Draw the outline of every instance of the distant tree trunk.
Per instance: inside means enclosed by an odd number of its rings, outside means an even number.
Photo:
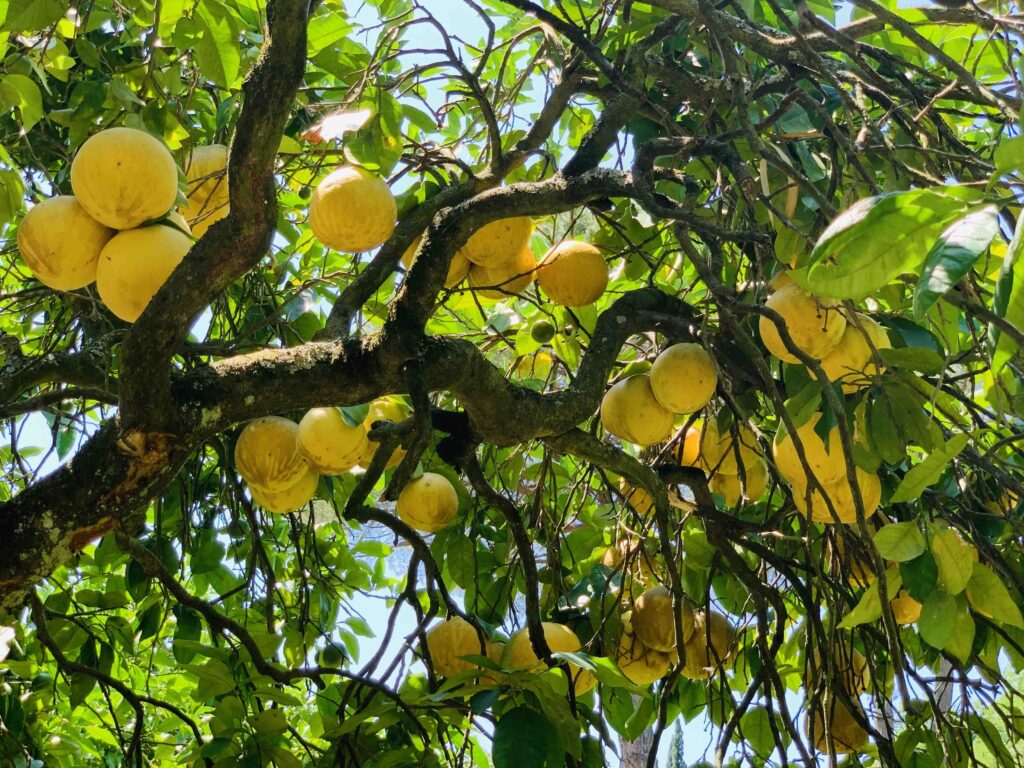
[[[654,731],[649,727],[632,742],[627,742],[624,738],[620,737],[621,768],[646,768],[649,753],[654,743]],[[640,700],[638,696],[633,695],[632,700],[635,707],[639,706]]]

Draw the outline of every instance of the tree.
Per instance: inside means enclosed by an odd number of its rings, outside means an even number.
[[[1016,63],[1022,23],[1009,5],[908,7],[857,0],[847,22],[828,4],[783,0],[536,3],[529,0],[372,0],[364,5],[302,0],[12,0],[1,5],[0,224],[4,246],[0,403],[5,435],[0,534],[0,763],[15,766],[194,766],[603,765],[642,734],[653,766],[666,728],[682,719],[714,732],[716,763],[813,765],[817,751],[862,766],[1015,765],[1020,723],[1015,681],[1024,657],[1022,521],[1024,490],[1024,267],[1018,218],[1024,155]]]

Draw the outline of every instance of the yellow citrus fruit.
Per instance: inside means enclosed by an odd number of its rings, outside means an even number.
[[[102,301],[113,314],[127,322],[134,322],[140,315],[193,245],[190,237],[175,228],[161,224],[122,231],[109,240],[101,252],[96,273],[97,290]]]
[[[78,201],[93,219],[110,228],[127,230],[163,216],[173,207],[178,194],[178,172],[174,159],[162,141],[141,130],[124,127],[105,129],[93,135],[80,147],[72,163],[70,174],[72,189]]]
[[[833,673],[835,678],[848,694],[854,697],[869,690],[871,683],[871,677],[866,658],[852,646],[837,639],[830,646],[830,667],[826,668],[816,647],[811,653],[805,676],[807,684],[813,687],[816,679]]]
[[[294,484],[283,490],[278,491],[264,490],[250,483],[249,490],[254,501],[271,513],[283,514],[295,511],[304,507],[311,501],[315,494],[318,486],[319,476],[317,472],[311,468]]]
[[[646,550],[643,543],[633,538],[622,538],[614,545],[607,548],[602,557],[602,564],[612,570],[621,570],[624,563],[628,565],[625,575],[645,584],[653,581],[657,562]]]
[[[609,280],[608,267],[599,249],[588,243],[568,239],[551,248],[543,258],[537,270],[538,285],[555,304],[568,307],[581,307],[594,303],[603,295]]]
[[[655,586],[642,593],[635,601],[631,617],[632,629],[637,638],[651,649],[664,652],[671,652],[676,649],[675,628],[672,596],[669,590],[662,586]],[[684,639],[684,644],[694,633],[694,611],[684,603],[681,610],[681,620]]]
[[[513,373],[519,378],[547,381],[556,359],[547,351],[541,350],[531,355],[525,355],[519,358],[513,367]]]
[[[713,474],[709,484],[711,491],[724,496],[726,507],[734,507],[738,505],[741,497],[749,501],[755,501],[761,498],[767,490],[768,480],[767,466],[763,460],[759,459],[753,462],[745,463],[745,490],[738,475],[727,475],[720,471]]]
[[[465,279],[470,269],[470,263],[460,251],[454,254],[450,263],[445,282],[445,288],[453,288]],[[422,236],[418,236],[408,248],[402,254],[401,261],[407,270],[411,268],[415,260],[416,253],[422,240]]]
[[[897,595],[890,603],[896,623],[899,625],[907,625],[915,623],[919,620],[923,606],[908,593],[905,589],[901,589]]]
[[[353,468],[358,462],[367,446],[366,430],[363,424],[350,426],[337,408],[314,408],[307,411],[299,423],[297,437],[298,449],[309,464],[322,474],[329,475],[341,474]]]
[[[226,217],[229,212],[229,192],[227,176],[228,148],[220,143],[194,148],[186,158],[185,173],[188,184],[187,205],[182,213],[190,225],[194,236],[199,239],[212,224]]]
[[[471,265],[468,272],[468,283],[480,295],[487,298],[498,300],[522,293],[533,281],[536,261],[532,252],[527,246],[513,259],[503,264],[492,267],[486,267],[476,264]]]
[[[433,668],[436,674],[447,678],[479,667],[461,657],[472,655],[491,656],[487,651],[489,642],[485,635],[481,646],[481,639],[473,625],[461,617],[456,616],[434,625],[426,634],[426,642]]]
[[[692,343],[682,343],[671,346],[661,353],[655,361],[650,372],[652,390],[656,398],[665,409],[678,414],[691,414],[703,408],[713,396],[717,386],[717,372],[710,354],[700,345]]]
[[[364,429],[369,432],[375,422],[381,421],[402,422],[410,415],[403,403],[393,398],[383,397],[375,400],[371,403],[366,417],[363,422]],[[369,440],[358,462],[361,467],[368,468],[379,445],[376,441]],[[391,468],[398,465],[405,454],[405,450],[401,446],[397,446],[385,466]]]
[[[323,244],[338,251],[356,253],[370,250],[381,245],[391,236],[397,221],[397,207],[394,197],[385,181],[361,168],[353,166],[341,166],[320,182],[311,199],[309,210],[309,224],[315,237]]]
[[[276,415],[251,420],[241,432],[235,446],[234,459],[237,471],[250,485],[266,491],[285,491],[300,481],[309,472],[309,465],[299,452],[297,442],[298,424],[288,419]]]
[[[824,752],[828,752],[828,739],[826,735],[825,712],[829,717],[829,727],[828,731],[831,735],[835,754],[844,754],[856,752],[863,748],[868,742],[868,733],[859,723],[849,708],[830,692],[825,692],[821,698],[821,704],[815,711],[813,721],[813,739],[815,748]],[[862,719],[865,715],[859,703],[854,702]]]
[[[809,356],[821,359],[838,344],[846,326],[846,320],[837,307],[837,302],[813,296],[804,292],[799,286],[793,284],[782,287],[770,296],[765,306],[780,315],[795,345]],[[786,348],[773,321],[762,315],[759,319],[759,330],[762,341],[769,352],[785,362],[798,363],[799,359]]]
[[[734,653],[735,631],[727,618],[723,615],[713,611],[709,612],[702,611],[694,615],[694,630],[685,644],[686,658],[682,672],[683,676],[693,679],[706,679],[731,666]]]
[[[628,504],[641,515],[646,515],[654,509],[654,500],[647,491],[642,488],[631,486],[624,478],[620,478],[619,489],[626,503]]]
[[[666,675],[674,657],[674,654],[652,650],[645,645],[631,632],[624,627],[620,637],[615,659],[616,665],[625,676],[636,685],[647,686]]]
[[[531,669],[540,671],[545,667],[534,651],[527,628],[522,628],[511,637],[511,663],[514,669]],[[576,634],[567,626],[551,622],[542,622],[543,631],[549,650],[553,653],[560,652],[571,653],[581,651],[582,645]],[[573,663],[569,664],[574,684],[575,694],[579,696],[591,690],[596,684],[596,679],[590,671],[582,669]]]
[[[868,560],[855,555],[853,552],[849,552],[847,544],[843,535],[837,534],[835,538],[835,546],[829,545],[827,557],[832,560],[833,553],[841,571],[846,570],[848,583],[854,586],[865,587],[871,584],[876,578],[872,565]]]
[[[741,424],[723,434],[719,433],[717,425],[713,419],[709,419],[703,425],[701,435],[701,461],[706,468],[725,474],[738,475],[740,464],[745,468],[755,465],[762,460],[756,437],[749,427]]]
[[[680,466],[696,467],[701,465],[701,446],[703,430],[703,422],[697,422],[685,429],[681,440],[676,448],[675,456]]]
[[[838,343],[821,361],[821,367],[831,381],[840,383],[845,394],[851,394],[870,385],[873,377],[877,376],[879,371],[872,350],[889,349],[891,345],[887,334],[879,324],[865,315],[858,313],[858,321],[848,323]]]
[[[789,285],[794,285],[795,283],[788,270],[776,273],[768,282],[769,289],[774,292]]]
[[[409,482],[402,491],[396,503],[396,510],[400,518],[414,529],[427,532],[435,532],[443,529],[453,522],[458,512],[458,496],[454,487],[446,477],[436,473],[426,472],[421,476]]]
[[[845,475],[846,467],[838,426],[833,426],[828,435],[828,447],[814,429],[823,414],[816,412],[810,419],[796,429],[796,435],[802,446],[808,466],[821,484],[837,480]],[[793,484],[802,486],[808,483],[807,475],[797,453],[794,438],[781,425],[773,443],[773,455],[778,472]]]
[[[33,274],[41,283],[56,290],[69,291],[84,287],[95,280],[101,251],[114,234],[113,230],[94,220],[72,195],[49,198],[35,205],[27,212],[18,229],[17,242],[22,258]]]
[[[460,254],[474,264],[490,268],[497,267],[518,258],[523,250],[528,248],[533,229],[532,220],[527,216],[500,219],[488,223],[475,232],[460,249]]]
[[[649,375],[642,374],[629,377],[612,386],[604,396],[600,410],[601,419],[606,431],[619,438],[640,445],[649,445],[666,440],[671,435],[674,419],[673,414],[662,407],[655,398],[651,388]]]
[[[851,524],[856,522],[856,510],[850,485],[845,475],[838,480],[822,484],[826,495],[831,500],[835,513],[835,518],[829,509],[820,491],[816,490],[811,493],[810,512],[812,521],[822,523],[836,523]],[[877,474],[867,472],[857,467],[856,476],[864,507],[865,518],[870,517],[878,508],[881,498],[881,484]],[[804,515],[808,514],[807,493],[806,486],[793,482],[792,495],[797,509]]]

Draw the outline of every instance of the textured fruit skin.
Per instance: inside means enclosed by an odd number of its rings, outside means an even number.
[[[54,197],[38,203],[29,210],[18,228],[17,242],[22,258],[33,274],[42,284],[53,289],[68,291],[84,287],[95,280],[101,251],[116,232],[94,220],[72,195]]]
[[[837,522],[847,524],[856,523],[856,510],[852,491],[845,475],[838,480],[822,484],[825,493],[832,502],[835,513],[834,518],[819,490],[814,490],[811,495],[810,512],[812,521],[829,524]],[[878,508],[881,498],[881,483],[877,474],[866,472],[858,467],[855,472],[862,499],[865,518],[870,517]],[[806,486],[794,481],[792,491],[794,503],[802,515],[806,515],[808,511]]]
[[[303,478],[309,470],[309,465],[299,452],[297,444],[298,424],[288,419],[276,416],[269,416],[250,421],[240,434],[235,446],[234,456],[235,466],[240,475],[251,485],[261,490],[274,491],[283,491],[293,486]]]
[[[870,385],[873,378],[878,375],[879,369],[873,358],[872,346],[877,350],[891,348],[891,343],[884,329],[868,316],[858,313],[857,322],[849,322],[838,343],[821,361],[821,367],[831,381],[840,383],[845,394],[852,394]]]
[[[369,432],[375,422],[382,421],[389,421],[397,423],[405,420],[409,414],[404,405],[399,401],[389,397],[383,397],[375,400],[370,404],[367,414],[363,422],[364,429]],[[358,462],[361,467],[368,468],[379,445],[376,441],[368,440]],[[391,468],[398,465],[406,452],[401,446],[397,446],[385,466]]]
[[[518,257],[524,249],[528,249],[533,229],[532,221],[528,216],[499,219],[485,225],[471,235],[467,241],[458,252],[464,258],[476,265],[488,268],[498,267],[511,261]]]
[[[174,205],[178,192],[178,172],[173,157],[163,142],[147,133],[133,128],[119,127],[103,130],[93,135],[80,147],[72,163],[70,174],[72,189],[79,202],[92,218],[108,227],[121,230],[132,229],[144,223],[164,216]]]
[[[686,658],[681,674],[692,679],[707,679],[730,667],[734,656],[735,631],[727,618],[723,615],[714,611],[708,612],[701,611],[694,616],[693,632],[685,644]]]
[[[672,654],[656,651],[649,648],[636,638],[634,634],[624,628],[621,634],[615,657],[616,664],[620,671],[636,685],[647,686],[666,675],[673,659]]]
[[[572,240],[559,243],[549,250],[542,260],[537,272],[538,283],[543,291],[554,303],[568,307],[582,307],[595,302],[603,295],[608,283],[608,267],[599,249],[588,243]]]
[[[427,532],[435,532],[443,529],[452,523],[458,513],[458,495],[450,481],[442,475],[426,471],[422,476],[409,482],[402,491],[396,503],[396,510],[400,518],[414,529]]]
[[[187,199],[188,203],[182,214],[190,224],[193,234],[197,239],[203,236],[211,225],[227,216],[229,212],[229,190],[227,176],[228,148],[220,143],[195,148],[186,159],[185,173],[188,184]]]
[[[514,669],[543,669],[544,665],[536,655],[529,637],[528,630],[525,628],[515,633],[510,640],[511,646],[511,664]],[[544,636],[550,652],[579,652],[583,646],[576,634],[567,626],[551,622],[542,622]],[[596,684],[596,679],[589,670],[582,669],[570,662],[569,667],[573,676],[575,695],[582,695],[592,689]]]
[[[471,265],[468,272],[468,283],[480,295],[487,298],[498,300],[507,298],[511,295],[518,295],[528,288],[533,281],[536,267],[536,260],[531,250],[527,247],[518,253],[515,258],[503,264],[492,267],[486,267],[476,264]]]
[[[665,409],[677,414],[688,414],[696,412],[705,406],[714,394],[717,386],[717,372],[710,354],[700,345],[692,343],[681,343],[672,346],[662,352],[655,361],[650,372],[652,390],[657,400]]]
[[[314,470],[310,468],[295,484],[281,491],[262,490],[253,484],[249,486],[250,493],[254,501],[269,512],[277,514],[283,514],[295,511],[304,507],[310,502],[315,495],[318,486],[319,474]]]
[[[191,248],[192,240],[180,231],[170,226],[154,225],[119,232],[103,248],[97,265],[96,278],[97,289],[102,301],[113,314],[127,322],[134,322],[142,313],[148,304]]]
[[[767,489],[768,481],[767,466],[763,460],[756,460],[755,462],[745,463],[744,467],[745,471],[746,493],[744,493],[739,475],[733,475],[717,472],[712,475],[709,486],[712,491],[723,496],[727,507],[736,507],[742,497],[750,501],[755,501],[763,496]]]
[[[781,288],[771,295],[764,306],[780,314],[795,345],[813,358],[821,359],[838,344],[846,326],[846,321],[834,302],[807,294],[794,283]],[[759,320],[759,330],[762,341],[769,352],[785,362],[799,363],[799,359],[786,348],[773,321],[764,315]]]
[[[367,437],[364,425],[349,426],[337,408],[312,408],[305,414],[299,423],[297,433],[297,443],[299,451],[307,462],[321,474],[330,475],[339,475],[351,469],[356,465],[367,446]]]
[[[905,589],[901,589],[897,595],[890,603],[893,613],[895,621],[897,625],[907,625],[915,623],[919,620],[923,606],[908,593]]]
[[[826,735],[824,716],[827,711],[830,718],[830,728],[835,754],[845,754],[859,751],[868,743],[868,733],[855,718],[850,709],[833,694],[826,691],[821,698],[821,704],[814,714],[813,725],[813,740],[815,748],[828,753],[828,741]],[[863,717],[863,711],[857,703],[857,708]],[[807,724],[810,731],[810,717]]]
[[[473,664],[459,657],[470,655],[486,655],[488,642],[485,636],[483,648],[476,629],[465,619],[457,616],[434,625],[426,634],[426,642],[434,672],[438,675],[448,677],[478,668]]]
[[[666,653],[676,650],[675,628],[671,593],[666,587],[656,586],[645,591],[635,601],[631,617],[632,629],[637,638],[649,648]],[[683,603],[681,616],[685,644],[694,634],[694,611]]]
[[[455,287],[465,279],[469,271],[471,264],[459,250],[453,255],[445,281],[445,287],[450,289]],[[401,261],[407,270],[411,268],[415,260],[415,256],[423,237],[419,235],[402,254]]]
[[[602,423],[607,431],[618,438],[640,445],[649,445],[667,440],[672,431],[674,416],[660,405],[654,396],[648,375],[642,374],[625,378],[610,388],[602,400],[600,411]]]
[[[821,417],[821,412],[813,414],[810,419],[796,429],[796,434],[802,445],[809,467],[819,482],[823,484],[837,480],[845,475],[846,467],[838,427],[834,426],[830,431],[827,450],[824,442],[815,431],[815,426]],[[795,441],[784,429],[780,429],[773,443],[773,455],[776,466],[781,475],[795,485],[805,486],[808,481],[805,471],[796,451]]]
[[[744,425],[738,425],[735,430],[730,429],[721,435],[714,420],[709,419],[703,426],[701,434],[701,462],[704,467],[727,475],[738,475],[741,462],[744,468],[755,465],[762,459],[754,433]]]
[[[378,247],[390,237],[396,225],[397,207],[395,200],[385,181],[359,167],[341,166],[320,182],[311,199],[308,220],[314,236],[324,245],[341,252],[358,253]]]

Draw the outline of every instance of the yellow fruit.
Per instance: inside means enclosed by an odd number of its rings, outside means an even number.
[[[535,653],[526,628],[515,633],[511,639],[511,664],[514,669],[531,669],[542,672],[544,665]],[[544,636],[551,653],[562,652],[570,653],[581,651],[582,645],[576,634],[568,626],[550,622],[542,622]],[[591,690],[596,684],[596,679],[591,672],[570,663],[569,667],[573,678],[575,694],[579,696]]]
[[[653,581],[657,562],[646,550],[642,542],[632,538],[622,538],[614,545],[607,548],[602,557],[602,564],[612,570],[624,570],[624,576],[644,584]]]
[[[656,651],[649,648],[636,638],[634,634],[624,628],[621,634],[615,658],[616,664],[621,672],[636,685],[647,686],[666,675],[673,659],[673,654]]]
[[[686,658],[682,672],[683,676],[693,679],[706,679],[731,666],[734,653],[735,631],[727,618],[723,615],[713,611],[709,613],[702,611],[694,615],[694,630],[689,639],[685,644]]]
[[[755,465],[762,460],[755,435],[746,425],[740,425],[721,435],[714,420],[708,420],[703,426],[701,436],[701,461],[704,467],[723,474],[738,475],[740,464],[745,468]]]
[[[631,616],[632,629],[637,638],[649,648],[664,652],[673,652],[676,648],[675,627],[671,593],[666,587],[656,586],[647,590],[636,599]],[[695,618],[692,609],[684,603],[681,609],[681,615],[684,643],[693,635]]]
[[[481,646],[481,639],[473,625],[461,617],[457,616],[434,625],[426,634],[426,642],[434,672],[439,676],[448,677],[479,668],[462,657],[470,655],[488,655],[488,642],[485,635]]]
[[[821,367],[831,381],[841,383],[844,393],[851,394],[870,385],[873,377],[877,376],[879,371],[874,359],[873,346],[875,350],[891,348],[891,344],[885,331],[878,323],[865,315],[858,313],[858,321],[861,327],[857,327],[857,323],[849,321],[838,343],[821,361]]]
[[[341,166],[320,182],[311,199],[308,221],[314,235],[320,242],[328,247],[342,252],[357,253],[370,250],[383,244],[391,235],[396,224],[397,210],[395,199],[385,181],[361,168],[352,166]]]
[[[80,147],[72,163],[70,174],[72,188],[78,201],[93,219],[108,227],[123,230],[132,229],[146,222],[164,216],[174,205],[178,192],[178,172],[174,159],[162,141],[141,130],[119,127],[107,129],[93,135]]]
[[[628,504],[641,515],[646,515],[654,509],[654,500],[647,491],[642,488],[631,486],[624,478],[620,478],[619,489],[626,503]]]
[[[320,473],[326,475],[338,475],[352,469],[359,461],[367,446],[366,429],[363,424],[349,427],[338,408],[313,408],[308,411],[299,422],[297,440],[299,450],[308,463]]]
[[[769,289],[774,292],[789,285],[794,285],[795,283],[788,270],[776,273],[768,282]]]
[[[269,416],[250,421],[242,431],[236,443],[234,454],[235,467],[241,476],[252,485],[263,491],[284,491],[295,486],[308,472],[310,467],[299,451],[297,443],[298,425],[289,419],[275,416]]]
[[[531,219],[527,216],[497,219],[485,225],[475,232],[460,249],[460,254],[474,264],[489,268],[497,267],[516,259],[524,249],[528,249],[533,227]]]
[[[710,490],[723,496],[727,507],[734,507],[738,505],[741,497],[751,501],[755,501],[763,496],[767,489],[768,481],[767,466],[763,460],[756,460],[755,462],[745,463],[745,494],[739,475],[728,475],[719,471],[713,474],[710,480]]]
[[[859,723],[852,712],[833,693],[825,692],[821,698],[821,704],[815,711],[813,721],[813,738],[815,749],[828,752],[828,740],[826,736],[825,712],[829,714],[829,731],[831,735],[835,754],[843,754],[857,752],[868,743],[868,733]],[[860,716],[864,718],[864,713],[858,702],[854,702]]]
[[[402,491],[397,501],[396,510],[400,518],[414,529],[427,532],[435,532],[443,529],[452,523],[458,512],[458,496],[454,487],[446,477],[436,473],[426,472],[421,476],[409,482]]]
[[[901,589],[897,595],[890,603],[891,608],[897,625],[907,625],[915,623],[919,620],[923,606],[908,593],[905,589]]]
[[[676,448],[675,456],[680,466],[696,467],[701,465],[701,446],[703,430],[703,422],[697,422],[685,430],[681,440]]]
[[[665,409],[678,414],[688,414],[696,412],[705,406],[714,394],[717,386],[717,372],[710,354],[700,345],[691,343],[680,343],[670,347],[660,354],[653,364],[650,373],[652,389],[657,400]]]
[[[96,286],[101,300],[114,315],[127,322],[134,322],[142,313],[148,304],[191,248],[192,240],[178,229],[163,225],[154,225],[119,232],[106,244],[101,252],[96,273]]]
[[[54,197],[38,203],[29,210],[18,228],[17,242],[22,258],[33,274],[41,283],[56,290],[69,291],[84,287],[95,280],[101,250],[114,234],[113,230],[94,220],[72,195]]]
[[[389,397],[383,397],[375,400],[370,404],[368,412],[363,424],[365,429],[368,433],[375,422],[382,421],[403,422],[409,415],[405,407],[401,402]],[[368,440],[367,445],[362,453],[358,462],[361,467],[368,468],[379,445],[376,441]],[[405,454],[405,450],[401,446],[397,446],[385,466],[391,468],[398,465]]]
[[[856,522],[856,510],[850,485],[845,475],[838,480],[822,484],[826,495],[831,500],[835,513],[835,518],[829,509],[820,491],[816,490],[811,493],[810,512],[812,521],[822,523],[836,523],[851,524]],[[864,518],[870,517],[877,509],[881,499],[881,484],[877,475],[863,470],[858,467],[855,472],[864,508]],[[807,515],[808,511],[806,486],[793,482],[792,494],[794,502],[801,514]]]
[[[873,568],[870,562],[847,551],[847,546],[844,536],[837,534],[835,540],[835,548],[830,543],[827,557],[831,560],[833,552],[840,569],[847,571],[847,579],[849,584],[859,587],[865,587],[871,584],[876,578]]]
[[[470,263],[460,251],[454,254],[451,260],[445,282],[445,288],[453,288],[465,279],[470,269]],[[411,268],[415,260],[415,256],[423,237],[419,235],[408,248],[402,254],[401,261],[407,270]]]
[[[809,467],[820,483],[832,482],[844,476],[846,471],[845,459],[837,426],[833,426],[828,435],[828,448],[815,431],[815,426],[821,417],[821,412],[816,412],[808,421],[796,428],[796,434],[802,446]],[[797,454],[795,442],[791,436],[781,424],[773,444],[773,455],[777,469],[781,475],[795,485],[806,485],[809,480]]]
[[[588,243],[572,240],[557,244],[547,252],[537,270],[538,284],[547,296],[556,304],[568,307],[582,307],[597,301],[603,294],[607,286],[609,277],[607,264],[599,249]]]
[[[494,267],[486,267],[474,264],[468,269],[468,283],[481,296],[497,300],[505,299],[512,295],[517,295],[529,287],[533,280],[536,261],[532,252],[527,246],[513,260]]]
[[[649,445],[666,440],[671,435],[674,419],[673,414],[662,407],[655,398],[651,388],[649,375],[642,374],[625,378],[610,388],[603,398],[600,411],[601,419],[606,431],[619,438],[640,445]]]
[[[770,296],[765,306],[779,313],[795,345],[812,358],[821,359],[838,344],[846,326],[846,320],[837,308],[837,302],[810,295],[794,284],[782,287]],[[762,315],[759,319],[759,330],[762,341],[769,352],[785,362],[798,363],[799,359],[786,348],[773,321]]]
[[[517,376],[526,379],[532,379],[546,381],[556,360],[548,351],[541,350],[532,355],[525,355],[519,358],[513,369],[513,373]]]
[[[185,173],[188,184],[187,203],[183,213],[190,226],[195,237],[200,238],[212,224],[226,217],[229,212],[229,193],[227,176],[228,148],[221,144],[196,147],[186,158]]]
[[[254,501],[271,513],[282,514],[292,512],[305,507],[314,496],[318,487],[319,477],[318,473],[310,468],[295,484],[283,490],[277,491],[263,490],[250,483],[249,490]]]

